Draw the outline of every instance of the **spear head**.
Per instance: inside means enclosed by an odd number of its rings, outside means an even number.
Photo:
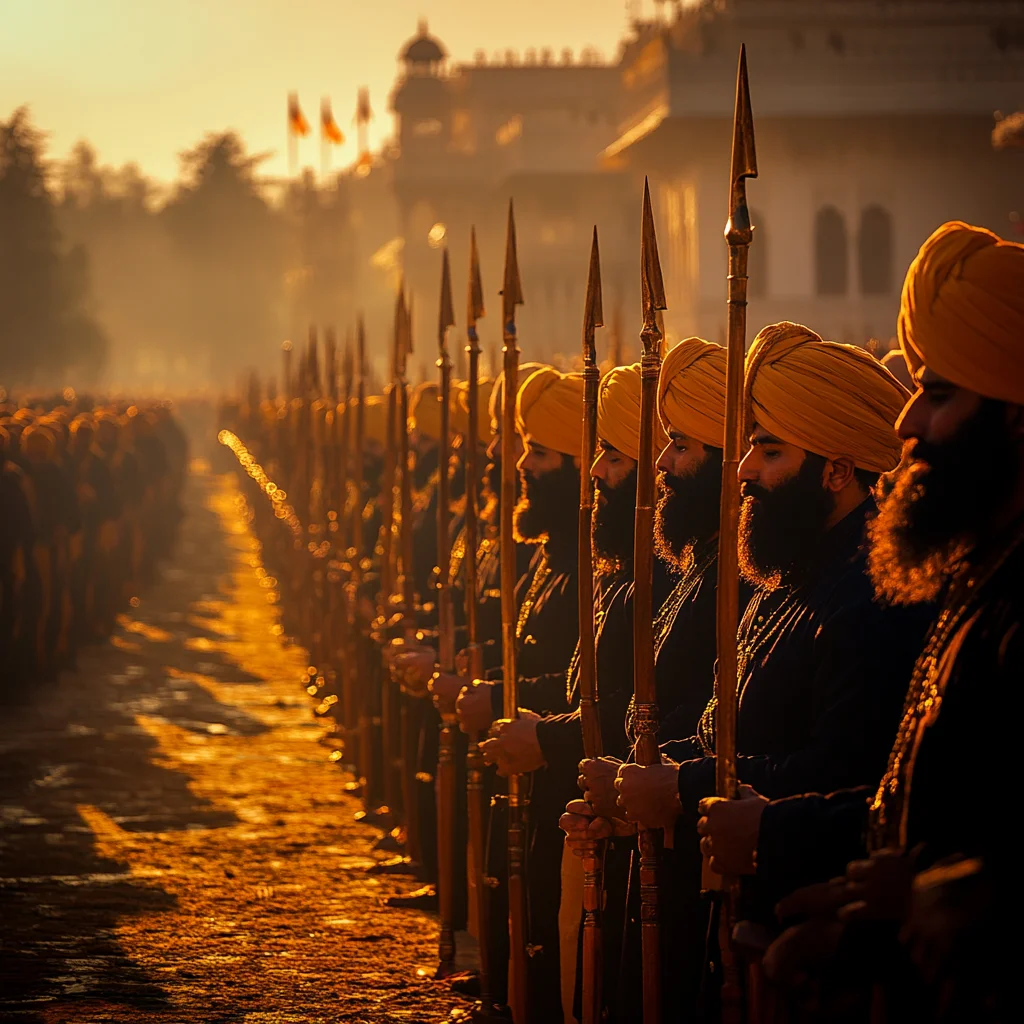
[[[485,315],[484,301],[475,228],[474,226],[471,231],[470,268],[468,291],[467,318],[467,334],[470,349],[479,352],[480,348],[476,328],[477,320]]]
[[[442,274],[439,319],[439,331],[438,340],[442,359],[447,359],[446,336],[448,328],[455,324],[452,294],[449,253],[446,246],[443,251],[442,262]]]
[[[354,375],[354,366],[351,342],[351,333],[350,330],[346,333],[346,341],[342,364],[343,389],[344,399],[346,403],[350,400],[352,394]]]
[[[318,351],[317,334],[315,325],[311,325],[309,329],[309,337],[307,358],[308,358],[309,381],[308,382],[313,391],[318,393],[320,388],[320,381]]]
[[[750,246],[753,232],[747,207],[745,179],[758,177],[753,123],[746,60],[745,45],[741,45],[738,65],[730,178],[729,217],[725,231],[726,241],[731,246]]]
[[[331,326],[326,329],[324,346],[325,350],[325,365],[326,391],[332,402],[336,402],[338,396],[337,383],[337,348],[334,328]]]
[[[643,324],[641,335],[645,355],[657,354],[662,334],[658,322],[657,313],[667,308],[663,278],[658,251],[655,227],[648,182],[645,177],[642,219],[642,255],[641,282],[643,313]]]
[[[585,365],[596,366],[597,360],[595,342],[595,328],[604,326],[603,315],[602,288],[599,249],[597,228],[595,224],[593,231],[583,329],[583,357]]]
[[[509,204],[505,262],[502,295],[503,322],[506,331],[514,334],[515,320],[515,306],[524,303],[521,287],[517,256],[516,234],[513,203],[511,198]]]
[[[365,328],[363,314],[360,312],[357,322],[357,349],[356,356],[359,378],[363,379],[366,373],[365,358]]]

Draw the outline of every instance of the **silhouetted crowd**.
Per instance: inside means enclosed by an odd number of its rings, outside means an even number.
[[[74,667],[79,649],[108,637],[119,615],[152,579],[157,561],[169,551],[181,514],[179,497],[188,457],[187,441],[167,404],[96,403],[69,391],[55,398],[0,403],[0,694],[54,679],[61,670]]]

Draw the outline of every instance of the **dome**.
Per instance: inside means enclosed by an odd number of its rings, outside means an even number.
[[[428,33],[426,20],[421,20],[418,27],[418,35],[407,43],[401,54],[401,61],[412,64],[432,64],[444,61],[447,57],[447,53],[439,41]]]

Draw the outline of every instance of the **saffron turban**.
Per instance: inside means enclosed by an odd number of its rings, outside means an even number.
[[[580,456],[582,449],[582,428],[584,383],[581,374],[564,374],[550,367],[542,367],[529,376],[519,389],[516,406],[517,429],[525,441],[575,457]]]
[[[408,423],[409,430],[416,429],[422,434],[435,441],[439,439],[441,430],[441,418],[439,396],[439,385],[435,382],[423,382],[415,387],[410,397]]]
[[[723,448],[726,396],[726,350],[720,345],[692,336],[670,349],[663,360],[658,383],[658,399],[659,413],[666,430],[674,430],[711,447]]]
[[[489,417],[494,425],[491,429],[494,433],[500,428],[504,405],[503,401],[504,395],[504,371],[502,370],[493,383],[488,403],[488,409]],[[518,365],[517,392],[531,374],[546,365],[539,362],[526,362]]]
[[[887,472],[898,466],[903,448],[894,426],[910,394],[871,354],[855,346],[823,341],[816,333],[801,325],[785,321],[764,328],[756,337],[747,356],[745,390],[749,420],[780,439],[830,459],[846,456],[852,458],[857,468],[873,472]]]
[[[489,398],[492,392],[493,384],[489,377],[478,381],[477,409],[478,413],[477,432],[478,440],[487,443],[492,433],[491,418],[489,407]],[[465,435],[468,430],[469,416],[469,382],[460,382],[454,395],[457,406],[453,403],[452,412],[453,431],[459,423],[457,429]]]
[[[903,353],[901,349],[893,349],[883,356],[881,362],[893,375],[899,382],[909,389],[914,387],[912,376]]]
[[[614,367],[603,376],[599,384],[597,410],[597,434],[600,439],[635,461],[639,456],[640,411],[641,389],[640,363],[627,366]],[[654,458],[657,459],[668,440],[657,417],[654,418]]]
[[[364,439],[372,439],[383,445],[387,445],[387,419],[388,407],[386,401],[382,396],[366,396],[363,417]],[[354,400],[351,404],[353,416],[357,415],[359,400]],[[353,419],[351,430],[355,431],[355,420]]]
[[[988,230],[955,221],[944,224],[925,241],[909,269],[904,283],[897,332],[908,364],[915,373],[922,364],[954,384],[993,399],[1024,405],[1024,245],[1003,240]]]

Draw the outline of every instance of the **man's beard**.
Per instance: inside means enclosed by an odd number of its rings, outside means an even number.
[[[609,575],[623,570],[633,560],[637,472],[635,467],[615,488],[600,480],[595,481],[595,489],[591,534],[594,556],[594,569],[600,575]]]
[[[722,450],[710,447],[707,457],[697,468],[685,476],[679,477],[663,472],[658,477],[659,492],[654,525],[655,552],[674,572],[685,573],[693,565],[693,551],[696,543],[710,538],[718,531],[722,472]]]
[[[496,497],[500,496],[501,484],[501,474],[502,462],[499,455],[488,461],[485,467],[483,475],[483,482],[487,490]]]
[[[377,493],[380,489],[384,468],[384,459],[374,453],[363,452],[363,474],[364,484],[371,493]]]
[[[808,452],[799,471],[791,478],[769,490],[755,484],[744,484],[739,527],[739,563],[741,575],[754,586],[774,590],[798,563],[806,563],[828,530],[827,521],[834,508],[834,498],[822,483],[824,458]]]
[[[563,456],[562,465],[539,476],[522,473],[522,493],[514,511],[515,540],[521,543],[541,543],[552,540],[560,544],[566,539],[575,539],[578,529],[579,487],[579,472],[570,458]]]
[[[897,605],[934,601],[972,546],[985,536],[988,516],[1011,496],[1016,482],[1011,468],[1016,462],[1016,452],[1005,428],[1005,405],[987,400],[949,441],[938,446],[918,440],[911,444],[901,465],[890,475],[888,492],[880,502],[878,515],[870,527],[869,570],[877,595]]]

